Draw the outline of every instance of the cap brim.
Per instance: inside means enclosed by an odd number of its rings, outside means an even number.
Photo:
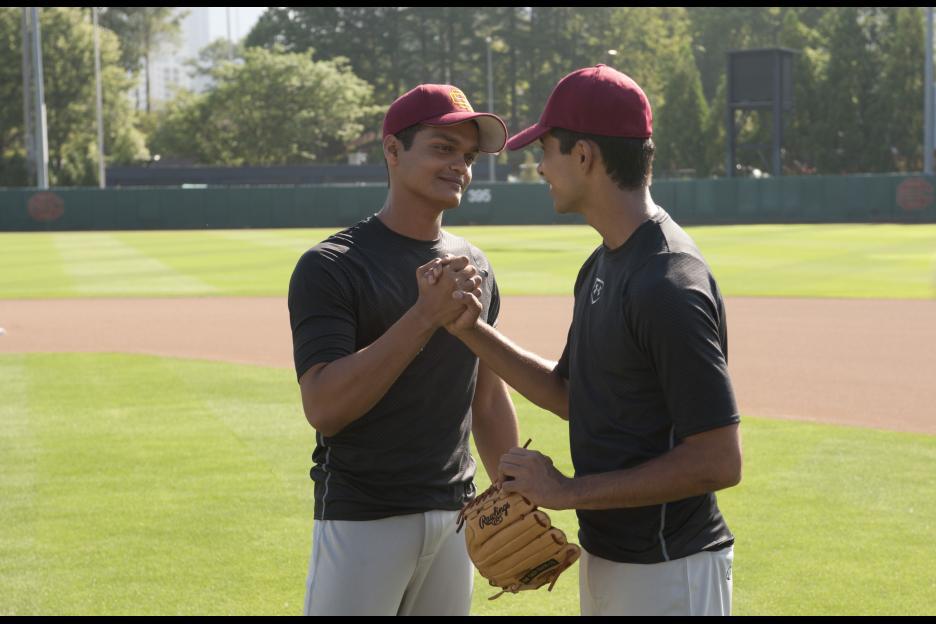
[[[434,126],[444,126],[453,125],[471,120],[477,121],[479,130],[479,151],[486,153],[497,154],[503,150],[507,142],[508,131],[504,122],[498,116],[488,113],[459,112],[446,114],[421,122],[427,125]]]
[[[507,142],[507,149],[513,151],[525,147],[542,136],[551,129],[538,122],[515,135]]]

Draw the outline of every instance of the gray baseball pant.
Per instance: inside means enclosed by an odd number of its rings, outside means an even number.
[[[439,510],[369,521],[320,520],[313,524],[313,548],[306,585],[304,615],[469,615],[474,574],[467,552],[463,533],[455,533],[457,512]]]
[[[590,554],[583,550],[580,565],[579,577],[581,615],[621,615],[640,616],[665,615],[731,615],[733,546],[714,552],[701,552],[691,556],[657,564],[633,564],[613,562]]]

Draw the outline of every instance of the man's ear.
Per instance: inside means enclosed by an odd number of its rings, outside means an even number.
[[[389,134],[383,138],[383,152],[388,165],[396,165],[398,162],[399,154],[403,147],[400,141],[393,134]]]
[[[593,166],[597,156],[596,147],[591,141],[583,140],[577,141],[573,150],[572,155],[583,172],[588,172]]]

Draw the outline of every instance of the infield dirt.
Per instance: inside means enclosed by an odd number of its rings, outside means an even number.
[[[936,301],[728,298],[729,367],[742,414],[936,434]],[[0,353],[43,352],[117,352],[206,359],[281,367],[292,367],[291,340],[285,298],[168,298],[160,299],[88,299],[0,301],[0,326],[7,330],[0,338]],[[508,297],[503,300],[498,327],[516,343],[543,356],[557,360],[564,345],[571,318],[571,297]]]

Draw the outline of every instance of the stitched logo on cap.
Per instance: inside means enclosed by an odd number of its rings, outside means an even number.
[[[449,95],[455,107],[468,112],[474,112],[465,95],[460,89],[454,88]]]

